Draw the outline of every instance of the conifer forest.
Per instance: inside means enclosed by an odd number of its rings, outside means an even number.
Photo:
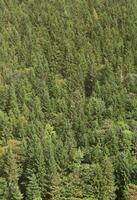
[[[137,0],[0,0],[0,200],[137,200]]]

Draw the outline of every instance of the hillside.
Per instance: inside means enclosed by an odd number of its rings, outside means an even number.
[[[0,125],[0,200],[128,200],[135,190],[129,189],[129,184],[136,186],[137,182],[137,0],[22,0],[0,0]]]

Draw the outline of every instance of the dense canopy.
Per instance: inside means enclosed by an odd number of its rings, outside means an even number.
[[[7,200],[127,200],[129,196],[129,184],[137,184],[137,0],[0,0],[0,200]]]

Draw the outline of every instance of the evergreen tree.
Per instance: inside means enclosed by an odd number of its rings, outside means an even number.
[[[19,167],[18,167],[13,153],[11,148],[9,147],[8,151],[7,149],[6,162],[5,171],[6,175],[7,187],[7,198],[13,200],[21,200],[23,197],[20,191],[19,184],[18,185],[19,173]]]
[[[0,96],[0,199],[24,199],[41,200],[45,199],[64,200],[101,200],[128,199],[128,186],[132,181],[136,185],[137,140],[136,136],[137,128],[136,124],[137,118],[137,43],[137,0],[130,1],[126,0],[115,1],[111,0],[100,1],[96,0],[88,0],[84,1],[76,0],[61,0],[55,1],[39,0],[0,0],[0,7]]]
[[[36,179],[35,173],[34,175],[32,171],[30,177],[28,177],[29,181],[28,180],[27,191],[27,195],[26,199],[31,200],[42,200],[41,196],[41,192],[37,182],[37,177]]]

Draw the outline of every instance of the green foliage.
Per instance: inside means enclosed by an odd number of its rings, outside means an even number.
[[[128,187],[127,187],[130,182],[131,168],[131,163],[130,159],[131,159],[129,154],[120,153],[116,158],[114,166],[115,166],[115,173],[117,184],[117,189],[116,194],[117,192],[117,197],[120,199],[128,199]]]
[[[37,181],[36,176],[32,173],[30,177],[28,177],[29,179],[29,181],[27,185],[27,199],[30,200],[42,200],[41,195],[40,187],[38,185]]]
[[[8,199],[15,200],[19,200],[23,199],[23,197],[20,191],[19,185],[18,183],[19,177],[18,179],[19,175],[19,168],[16,162],[15,157],[12,151],[11,147],[8,147],[6,157],[6,161],[5,165],[6,163],[5,170],[6,178],[8,190],[7,195]]]
[[[74,159],[74,168],[75,168],[79,169],[81,165],[81,162],[83,158],[83,153],[80,148],[74,152],[73,161]]]
[[[137,171],[137,106],[137,25],[137,0],[130,1],[126,0],[115,1],[109,0],[102,1],[96,0],[60,0],[56,1],[40,0],[0,0],[0,7],[0,121],[0,199],[4,200],[8,199],[45,200],[115,200],[126,200],[128,196],[128,184],[132,182],[136,183]]]
[[[81,175],[84,182],[84,192],[87,197],[87,198],[93,195],[96,198],[101,200],[110,199],[115,199],[115,194],[114,192],[116,188],[115,189],[115,184],[113,172],[114,172],[113,166],[111,161],[108,157],[104,157],[100,163],[88,165],[84,165],[82,168]]]
[[[4,178],[0,178],[0,196],[1,200],[3,200],[7,199],[7,193],[6,195],[7,185],[6,180]]]

